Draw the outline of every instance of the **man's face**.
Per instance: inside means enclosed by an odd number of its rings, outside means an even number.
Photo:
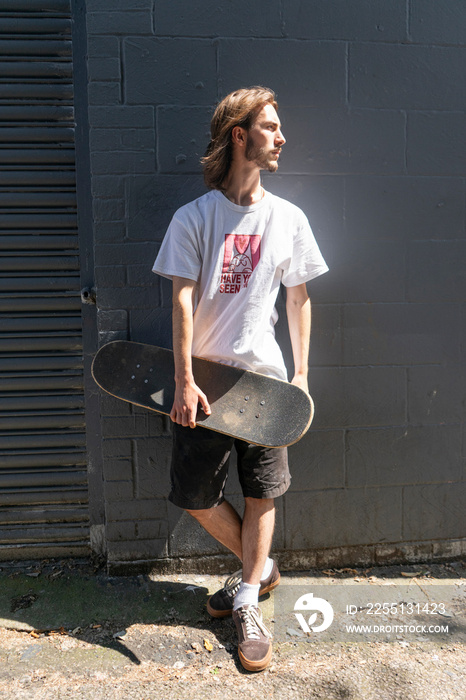
[[[281,148],[285,144],[285,139],[281,131],[281,124],[275,109],[272,104],[266,104],[258,114],[256,119],[250,128],[247,134],[247,141],[245,155],[246,159],[256,165],[261,169],[271,172],[275,172],[278,168],[278,160]]]

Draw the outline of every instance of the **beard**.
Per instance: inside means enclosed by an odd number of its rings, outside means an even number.
[[[264,147],[257,147],[249,137],[246,147],[245,156],[248,161],[253,162],[261,169],[271,172],[276,172],[278,168],[278,160],[271,160],[272,154],[270,150]]]

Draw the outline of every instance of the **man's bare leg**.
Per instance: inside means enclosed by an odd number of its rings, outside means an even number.
[[[195,518],[203,528],[218,541],[236,554],[243,564],[243,581],[252,584],[258,584],[271,547],[275,521],[275,510],[274,499],[259,499],[246,497],[245,502],[245,509],[243,522],[237,512],[229,502],[224,501],[218,506],[208,509],[186,511]]]
[[[256,585],[260,583],[262,573],[271,547],[275,522],[275,510],[274,499],[259,499],[246,497],[245,502],[245,509],[241,533],[243,560],[243,579],[245,583]]]
[[[224,501],[219,505],[209,509],[193,510],[186,510],[190,515],[194,517],[205,530],[218,541],[233,552],[242,561],[242,522],[238,513],[229,502]]]

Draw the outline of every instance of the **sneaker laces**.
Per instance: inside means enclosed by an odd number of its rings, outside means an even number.
[[[233,599],[239,589],[240,585],[242,581],[242,568],[229,576],[225,581],[223,588],[224,592],[231,598]]]
[[[242,621],[244,622],[246,630],[246,635],[248,639],[260,639],[259,629],[267,638],[272,638],[272,634],[266,628],[262,620],[262,615],[258,608],[254,606],[245,606],[239,610],[241,610]]]

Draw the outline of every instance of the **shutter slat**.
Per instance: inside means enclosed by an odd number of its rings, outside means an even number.
[[[82,555],[88,552],[89,542],[80,287],[76,200],[70,0],[3,0],[0,9],[0,420],[0,559]]]

